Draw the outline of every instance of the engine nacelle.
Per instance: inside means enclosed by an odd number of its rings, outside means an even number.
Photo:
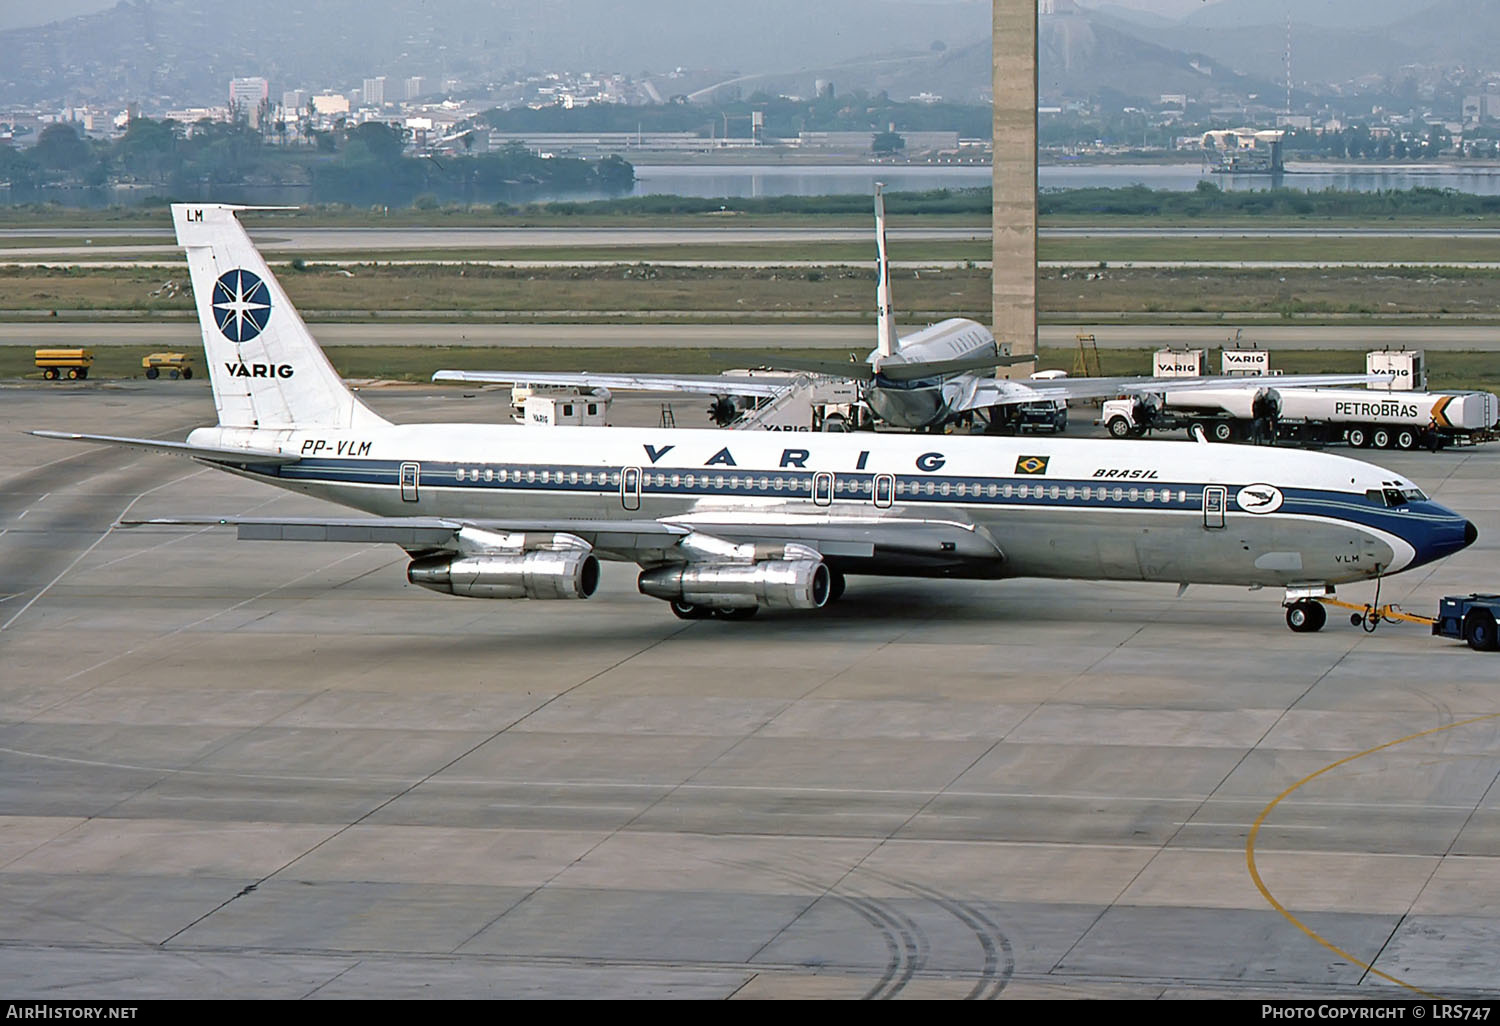
[[[581,599],[590,597],[598,586],[600,575],[599,560],[588,549],[562,548],[514,553],[433,556],[415,560],[408,566],[407,577],[410,582],[428,589],[458,596],[495,599]]]
[[[811,559],[766,560],[752,563],[706,563],[661,567],[643,572],[637,581],[640,592],[651,597],[713,608],[742,608],[754,606],[795,609],[817,609],[827,604],[831,591],[831,575],[826,563]]]

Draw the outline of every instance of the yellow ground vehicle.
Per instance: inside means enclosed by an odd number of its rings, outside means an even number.
[[[42,369],[47,380],[56,380],[64,377],[71,380],[86,379],[93,360],[92,350],[78,348],[66,349],[36,349],[35,354],[35,366]]]
[[[193,375],[191,366],[192,358],[187,354],[176,352],[160,352],[149,354],[141,359],[147,379],[157,379],[163,372],[173,379],[191,379]]]

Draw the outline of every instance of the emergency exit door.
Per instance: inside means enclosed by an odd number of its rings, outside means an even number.
[[[419,487],[420,463],[402,463],[399,472],[402,497],[403,502],[417,502],[419,497]]]

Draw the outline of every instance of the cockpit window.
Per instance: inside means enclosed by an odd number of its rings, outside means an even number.
[[[1383,489],[1368,489],[1365,494],[1374,503],[1388,507],[1397,507],[1404,506],[1412,502],[1427,501],[1427,496],[1418,488],[1406,488],[1388,487]]]

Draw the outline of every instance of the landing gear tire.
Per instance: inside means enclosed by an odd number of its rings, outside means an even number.
[[[1489,612],[1482,610],[1472,610],[1465,619],[1463,627],[1464,638],[1469,647],[1476,651],[1493,651],[1497,649],[1497,627],[1493,617]]]
[[[683,601],[677,600],[669,603],[672,612],[677,618],[685,620],[697,620],[706,619],[715,614],[713,608]]]
[[[1304,600],[1294,603],[1286,609],[1286,623],[1293,632],[1304,633],[1316,632],[1322,629],[1326,622],[1326,609],[1320,602]]]
[[[1347,431],[1346,436],[1347,441],[1350,446],[1356,448],[1366,448],[1369,444],[1369,437],[1366,431],[1362,428],[1352,428]]]
[[[759,606],[750,606],[719,609],[714,610],[713,615],[717,618],[725,620],[738,621],[748,620],[756,616],[759,610]]]

